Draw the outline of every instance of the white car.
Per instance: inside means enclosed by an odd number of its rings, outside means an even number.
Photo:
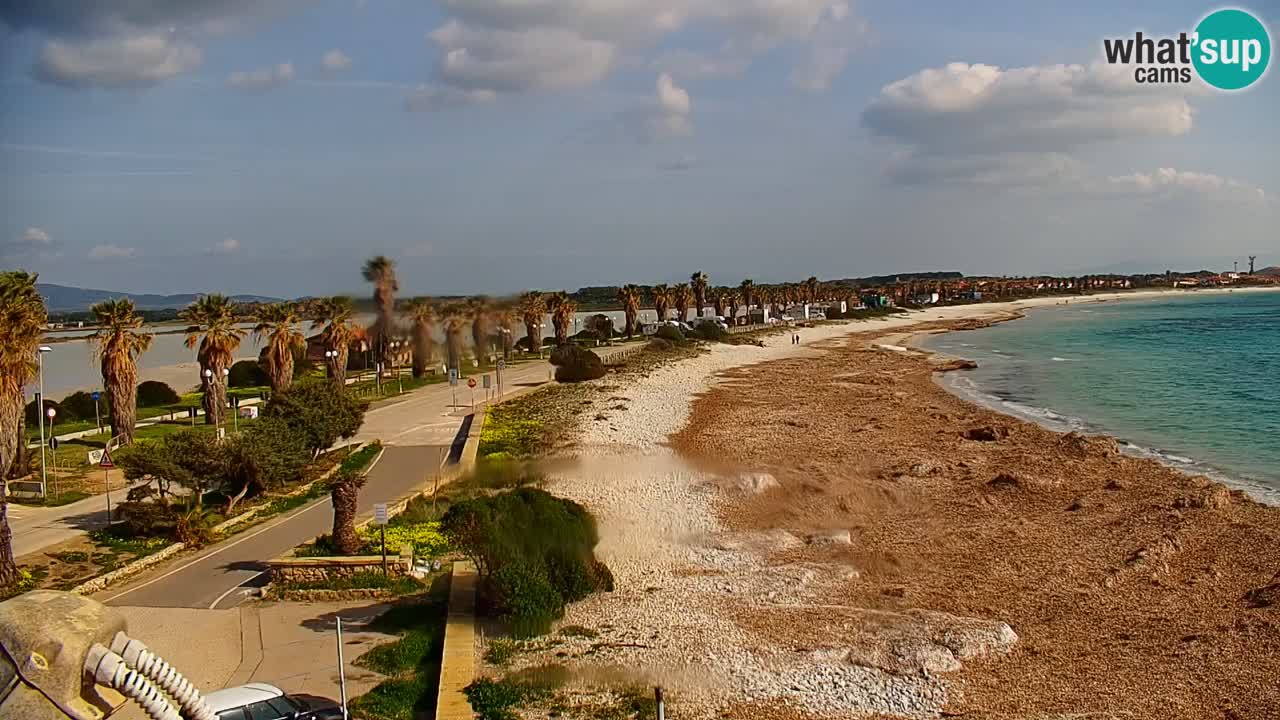
[[[207,705],[216,715],[219,720],[344,720],[342,709],[331,702],[309,697],[305,699],[288,695],[278,687],[263,683],[252,683],[207,693],[203,696]]]

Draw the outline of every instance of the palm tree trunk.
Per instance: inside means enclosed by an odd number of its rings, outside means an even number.
[[[28,466],[28,451],[25,433],[25,417],[23,413],[19,413],[17,420],[17,430],[14,445],[14,453],[7,472],[0,474],[0,480],[21,478],[27,474]]]
[[[348,348],[344,346],[336,349],[338,353],[336,357],[327,359],[327,365],[330,378],[340,387],[345,387],[346,371],[348,363]]]
[[[205,424],[210,425],[220,424],[223,419],[227,400],[226,379],[222,373],[222,365],[216,361],[205,368],[212,371],[212,377],[205,377],[202,368],[202,388],[203,392],[202,407],[205,412]]]
[[[334,514],[333,519],[332,537],[334,545],[341,555],[354,555],[359,548],[359,541],[355,528],[355,521],[358,505],[359,488],[364,484],[365,477],[357,475],[349,475],[335,480],[331,490],[331,500]]]
[[[130,373],[124,368],[120,368],[109,374],[104,373],[104,381],[109,399],[109,417],[112,436],[119,436],[122,444],[131,444],[134,438],[136,422],[136,375]]]
[[[415,332],[412,356],[412,375],[415,379],[425,376],[431,350],[430,345],[430,341],[425,332]]]
[[[19,443],[25,439],[22,435],[23,396],[19,387],[17,393],[4,392],[0,399],[0,588],[10,587],[17,581],[18,573],[12,550],[12,535],[7,518],[7,487],[3,479],[7,474],[16,456]]]
[[[294,371],[294,363],[292,350],[286,347],[283,352],[277,359],[275,371],[271,376],[271,387],[273,393],[280,392],[288,389],[292,382]]]
[[[636,323],[636,312],[631,309],[626,309],[625,314],[625,334],[628,340],[633,337]]]
[[[537,324],[525,322],[527,336],[529,341],[529,349],[532,353],[538,351],[541,347],[541,338],[538,333],[539,329]]]

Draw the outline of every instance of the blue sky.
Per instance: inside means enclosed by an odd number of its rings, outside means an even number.
[[[202,0],[0,2],[0,265],[37,269],[45,281],[143,292],[229,291],[294,295],[360,291],[359,262],[377,252],[397,258],[405,293],[461,293],[675,280],[702,268],[724,283],[946,269],[977,273],[1072,272],[1116,265],[1191,268],[1253,254],[1280,265],[1277,78],[1269,76],[1246,93],[1222,95],[1193,86],[1140,87],[1099,62],[1102,37],[1185,31],[1215,5],[1175,2],[1044,2],[899,3],[828,0]],[[1280,7],[1266,0],[1248,8],[1267,21]]]

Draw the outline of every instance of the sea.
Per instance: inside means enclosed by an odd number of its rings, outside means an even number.
[[[1088,303],[1072,302],[1029,310],[1025,318],[981,329],[930,336],[921,346],[978,362],[977,370],[947,373],[939,381],[958,395],[996,410],[1031,420],[1055,430],[1107,434],[1116,437],[1128,454],[1149,457],[1191,473],[1206,475],[1245,490],[1261,501],[1280,505],[1280,292],[1235,292]]]

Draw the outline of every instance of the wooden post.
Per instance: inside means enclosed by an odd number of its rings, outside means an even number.
[[[385,542],[385,524],[380,526],[381,545],[382,555],[382,567],[384,578],[387,577],[388,573]]]

